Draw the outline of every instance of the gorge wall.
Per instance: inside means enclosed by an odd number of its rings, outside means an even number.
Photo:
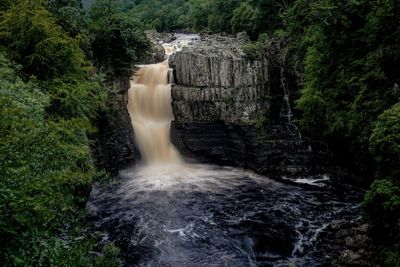
[[[200,42],[192,46],[186,47],[172,56],[170,64],[174,70],[175,84],[172,88],[173,107],[175,118],[172,127],[173,142],[184,155],[202,161],[253,169],[259,173],[267,174],[292,175],[303,175],[318,171],[314,163],[316,155],[307,142],[301,139],[296,127],[287,121],[285,104],[283,83],[289,87],[294,87],[295,78],[286,68],[280,57],[279,43],[271,42],[270,48],[264,57],[256,60],[251,60],[244,54],[242,47],[246,44],[246,40],[220,36],[211,38],[206,37]]]
[[[293,175],[293,176],[324,172],[324,161],[328,156],[319,149],[314,149],[304,140],[300,138],[297,128],[287,118],[288,107],[284,99],[284,86],[292,90],[296,88],[296,77],[282,59],[282,50],[278,41],[271,41],[264,56],[259,59],[250,59],[241,49],[249,42],[246,38],[235,38],[220,36],[206,36],[199,42],[175,53],[170,59],[170,65],[173,70],[174,78],[172,89],[172,106],[175,119],[171,127],[173,143],[184,156],[195,161],[248,168],[262,174]],[[97,125],[99,130],[95,137],[94,152],[96,165],[113,174],[134,163],[141,157],[134,142],[134,134],[127,109],[127,91],[130,86],[129,77],[116,79],[110,86],[118,88],[118,92],[108,101],[107,111],[100,115]],[[148,63],[161,62],[164,55],[161,50],[159,41],[165,38],[172,39],[171,35],[161,36],[153,32],[148,32],[149,38],[153,40],[153,48],[149,55]]]
[[[132,164],[140,157],[134,139],[134,133],[128,112],[126,106],[128,102],[127,92],[130,86],[130,81],[128,77],[119,77],[108,84],[111,90],[116,91],[107,98],[106,109],[98,117],[96,124],[98,131],[92,136],[93,144],[92,148],[95,164],[100,169],[104,169],[113,175],[118,174],[118,171]]]

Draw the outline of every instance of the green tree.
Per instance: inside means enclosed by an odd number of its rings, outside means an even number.
[[[84,34],[87,29],[87,23],[84,9],[80,0],[48,0],[47,5],[50,11],[55,15],[57,19],[57,23],[62,26],[63,30],[69,34],[67,35],[75,37]]]
[[[9,0],[4,0],[0,2],[0,12],[7,10],[9,7],[10,9],[11,3],[11,1]]]
[[[0,257],[6,261],[2,264],[11,265],[35,265],[35,261],[39,260],[39,253],[46,254],[43,250],[35,252],[34,248],[44,241],[49,233],[54,236],[56,231],[60,230],[60,226],[67,222],[74,222],[73,218],[79,219],[81,211],[80,207],[84,206],[91,181],[95,173],[92,163],[86,133],[92,128],[85,120],[79,119],[64,120],[66,119],[48,120],[46,110],[50,103],[50,98],[42,92],[35,81],[24,82],[11,67],[12,63],[5,59],[4,55],[0,53],[0,122],[2,126],[0,130],[0,174]],[[27,241],[36,239],[36,242]]]
[[[399,240],[400,234],[400,229],[399,225],[400,217],[400,186],[398,181],[396,182],[391,179],[384,178],[386,179],[378,179],[372,184],[370,189],[365,196],[363,206],[364,204],[364,209],[369,218],[374,224],[374,238],[379,242],[377,243],[386,247],[391,247]]]
[[[55,77],[68,76],[83,76],[84,74],[82,67],[85,63],[83,54],[78,45],[78,42],[65,34],[57,24],[55,19],[45,7],[44,0],[22,0],[1,15],[0,30],[0,36],[3,45],[7,46],[14,55],[15,59],[24,67],[25,72],[32,74],[41,79],[51,79]]]
[[[210,13],[208,17],[208,26],[211,31],[216,32],[223,32],[230,33],[232,28],[230,22],[233,16],[233,12],[237,7],[241,1],[235,0],[210,0]]]
[[[328,0],[310,1],[298,0],[285,12],[285,20],[287,36],[290,41],[293,57],[302,76],[303,84],[300,98],[297,102],[297,106],[302,112],[301,123],[303,130],[313,136],[322,138],[330,142],[331,146],[343,161],[356,163],[351,168],[360,170],[365,174],[373,172],[373,162],[368,150],[368,144],[374,122],[381,113],[399,100],[399,91],[395,89],[400,80],[394,73],[399,72],[400,53],[399,6],[399,2],[394,0],[354,1],[338,1]],[[346,148],[340,151],[340,147]]]
[[[0,18],[0,42],[2,46],[0,52],[0,224],[0,257],[4,266],[92,266],[97,264],[96,258],[88,253],[95,248],[92,238],[83,235],[84,239],[74,239],[78,235],[82,236],[81,228],[83,223],[85,205],[93,178],[99,174],[93,166],[88,135],[96,131],[90,122],[103,106],[107,95],[102,84],[101,75],[97,75],[80,48],[81,36],[75,32],[59,25],[61,17],[59,11],[69,4],[65,1],[21,0],[6,7]],[[115,248],[111,259],[101,259],[102,266],[120,266]],[[7,57],[12,57],[17,63],[11,62]],[[51,13],[47,8],[53,8]]]
[[[189,8],[189,16],[191,20],[191,28],[195,31],[199,31],[206,30],[208,27],[208,17],[210,9],[209,5],[209,1],[205,1],[191,0]]]
[[[101,67],[106,69],[107,73],[111,75],[130,75],[133,68],[133,63],[144,59],[149,48],[149,41],[144,33],[143,25],[137,20],[131,16],[120,11],[121,6],[114,1],[110,0],[98,0],[93,4],[90,12],[91,20],[91,31],[94,37],[92,43],[93,52],[96,64]]]
[[[256,37],[257,32],[257,23],[261,14],[260,14],[259,10],[252,7],[249,3],[245,2],[242,2],[233,12],[233,16],[231,20],[232,30],[233,33],[236,33],[244,31],[248,33],[254,38]]]
[[[371,152],[378,164],[378,176],[386,176],[394,178],[400,178],[400,106],[400,102],[381,114],[378,119],[373,130],[370,140],[369,148]]]

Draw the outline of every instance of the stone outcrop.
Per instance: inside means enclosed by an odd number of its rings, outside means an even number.
[[[146,31],[146,35],[150,42],[151,43],[151,47],[147,57],[144,63],[147,64],[151,64],[160,62],[164,60],[165,60],[165,52],[162,43],[166,42],[170,42],[174,40],[175,38],[174,34],[168,33],[159,33],[155,31]]]
[[[172,127],[173,142],[184,155],[202,161],[243,167],[252,169],[264,174],[279,174],[304,175],[316,170],[313,159],[314,153],[307,143],[299,137],[299,133],[296,127],[287,121],[281,113],[283,104],[282,71],[285,66],[279,61],[279,49],[275,45],[262,59],[252,60],[248,59],[242,50],[245,41],[227,37],[219,36],[211,38],[203,37],[202,42],[185,48],[171,57],[170,64],[174,68],[175,84],[172,89],[172,102],[175,118]],[[292,86],[293,77],[288,77],[286,86]]]
[[[166,43],[174,41],[176,38],[174,34],[173,33],[159,32],[158,32],[154,30],[149,30],[145,32],[147,37],[154,43]]]
[[[193,52],[194,48],[185,48],[174,56],[173,62],[176,72],[176,82],[181,85],[196,87],[224,87],[235,88],[258,87],[264,85],[268,78],[268,73],[267,62],[263,60],[249,61],[243,58],[243,51],[232,49],[215,45],[213,46],[200,46]]]
[[[183,49],[172,56],[170,60],[170,65],[174,69],[175,85],[172,90],[173,105],[176,121],[185,122],[214,121],[220,120],[229,123],[252,123],[260,119],[265,111],[269,109],[269,102],[263,100],[268,96],[269,83],[271,82],[269,64],[267,58],[253,61],[246,59],[241,47],[244,43],[228,37],[217,36],[211,39],[203,37],[201,42]]]
[[[134,134],[133,129],[127,109],[127,91],[130,86],[130,80],[127,78],[118,78],[110,86],[114,88],[118,88],[120,90],[107,99],[107,109],[99,115],[96,124],[98,130],[94,136],[92,136],[94,143],[92,148],[96,166],[100,169],[104,169],[115,176],[118,172],[118,171],[134,163],[139,156],[139,154],[134,141]]]
[[[260,99],[262,92],[261,88],[253,87],[240,88],[228,87],[187,87],[179,85],[175,85],[172,91],[173,105],[174,113],[177,121],[188,122],[211,121],[223,121],[229,123],[251,123],[258,119],[260,111],[262,110],[262,104],[256,99]]]

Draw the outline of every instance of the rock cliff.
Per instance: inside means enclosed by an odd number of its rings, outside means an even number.
[[[287,112],[284,106],[284,91],[282,80],[289,86],[294,86],[294,76],[290,77],[291,73],[287,71],[279,56],[280,51],[278,45],[273,45],[263,58],[256,60],[250,60],[242,50],[245,41],[227,37],[204,38],[200,43],[187,47],[173,55],[170,61],[171,66],[174,70],[175,84],[172,89],[172,102],[175,118],[172,127],[173,142],[184,155],[202,161],[250,168],[260,173],[269,174],[291,175],[308,174],[315,170],[312,150],[306,142],[299,137],[299,133],[294,124],[290,123],[282,112]],[[286,73],[287,77],[281,77]]]
[[[116,89],[115,93],[111,94],[106,104],[107,106],[106,110],[99,114],[96,124],[98,130],[94,136],[92,136],[94,143],[92,148],[96,166],[101,169],[104,169],[115,176],[118,172],[118,171],[134,163],[139,156],[139,154],[134,141],[134,132],[126,106],[128,101],[127,96],[127,91],[130,86],[129,78],[119,78],[108,84],[112,91]]]

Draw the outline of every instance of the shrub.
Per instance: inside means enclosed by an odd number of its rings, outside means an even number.
[[[370,151],[377,162],[378,166],[378,174],[389,176],[393,178],[400,178],[400,103],[395,105],[385,111],[380,115],[371,135],[369,147]]]
[[[400,267],[400,242],[397,243],[397,244],[390,248],[383,250],[382,256],[383,258],[382,262],[384,263],[384,266],[389,267]]]
[[[119,260],[120,249],[114,245],[113,244],[109,244],[105,246],[104,246],[102,250],[102,254],[96,259],[95,264],[96,267],[121,267],[122,263],[120,259]]]
[[[367,192],[364,198],[364,203],[363,203],[366,213],[375,226],[376,233],[375,234],[379,241],[380,241],[385,245],[392,245],[399,233],[400,207],[400,188],[399,184],[389,179],[378,179],[371,184],[371,189]]]

